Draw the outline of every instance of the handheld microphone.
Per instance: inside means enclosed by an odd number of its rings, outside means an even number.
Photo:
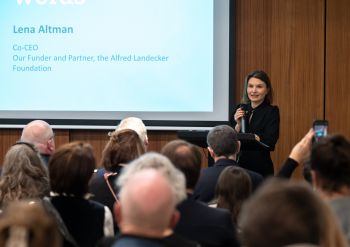
[[[244,115],[241,119],[241,131],[242,133],[246,133],[246,126],[245,115],[247,111],[247,106],[244,104],[242,104],[241,107],[244,112]]]

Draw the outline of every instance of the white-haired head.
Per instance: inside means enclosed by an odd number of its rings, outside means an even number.
[[[146,127],[141,119],[136,117],[129,117],[124,119],[123,119],[116,128],[115,132],[116,131],[117,131],[125,129],[131,129],[137,132],[141,139],[147,147],[148,143],[148,140],[147,131]]]
[[[50,125],[46,122],[42,120],[33,120],[24,127],[22,131],[21,137],[20,141],[28,142],[34,144],[41,154],[46,154],[51,155],[55,150],[54,133]]]
[[[149,168],[149,169],[138,170],[127,179],[120,191],[120,202],[115,209],[119,226],[123,234],[140,234],[144,236],[155,237],[163,237],[164,232],[170,227],[172,227],[178,219],[178,213],[176,210],[176,199],[171,184],[167,177],[158,170]]]

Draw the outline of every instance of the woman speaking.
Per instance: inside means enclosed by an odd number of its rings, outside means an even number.
[[[269,77],[264,71],[257,70],[248,74],[245,79],[243,96],[242,101],[236,108],[233,117],[231,118],[233,126],[237,132],[246,133],[251,133],[255,134],[255,139],[269,146],[269,148],[262,147],[257,150],[245,150],[243,146],[240,153],[238,163],[243,167],[261,174],[262,176],[266,177],[274,174],[274,169],[270,154],[270,151],[273,151],[279,137],[279,127],[280,119],[278,107],[271,105],[273,100],[273,91]]]

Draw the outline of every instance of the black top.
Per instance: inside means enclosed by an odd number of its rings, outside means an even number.
[[[107,182],[104,177],[105,173],[109,173],[104,169],[100,169],[96,172],[95,172],[89,183],[88,192],[93,195],[91,196],[93,197],[89,198],[100,203],[107,206],[111,211],[111,212],[115,211],[113,207],[115,202],[115,199],[113,195],[108,186]],[[118,189],[116,186],[116,182],[119,175],[121,173],[122,167],[118,167],[120,168],[114,172],[117,174],[109,176],[108,179],[109,183],[113,190],[116,195],[119,193]]]
[[[104,177],[105,173],[109,173],[104,169],[103,168],[95,172],[89,183],[88,191],[91,195],[92,197],[90,199],[98,202],[108,207],[112,213],[113,217],[115,220],[114,204],[116,201],[114,197],[107,184],[107,182]],[[113,172],[117,174],[109,176],[108,179],[109,183],[115,194],[116,195],[118,195],[119,191],[116,185],[116,182],[119,175],[120,174],[123,167],[119,166],[118,166],[115,172]],[[116,222],[114,222],[114,229],[115,233],[119,233],[119,229],[118,226]]]
[[[96,202],[90,200],[86,200],[82,198],[61,196],[56,196],[51,198],[51,202],[58,212],[59,213],[69,232],[78,244],[79,246],[90,247],[94,247],[100,238],[101,239],[104,235],[104,231],[105,213],[104,206]]]
[[[255,134],[259,136],[261,142],[269,146],[269,149],[263,148],[256,150],[244,150],[244,146],[242,146],[241,151],[239,155],[239,164],[243,167],[261,174],[264,177],[275,174],[274,173],[273,163],[271,159],[270,151],[273,151],[278,140],[279,136],[279,131],[280,119],[279,110],[277,106],[273,106],[264,102],[257,107],[253,109],[250,104],[246,105],[247,114],[245,116],[246,129],[246,133],[251,133]],[[231,118],[231,123],[234,128],[236,124],[233,114]],[[235,108],[237,109],[242,105],[239,105]]]
[[[113,247],[164,247],[166,246],[162,243],[162,239],[150,238],[139,236],[131,235],[127,235],[121,234],[123,235],[118,236],[116,241],[113,245]]]
[[[125,241],[125,245],[128,246],[128,241],[130,241],[129,243],[135,244],[135,240],[141,244],[144,244],[144,241],[147,240],[151,242],[155,242],[156,244],[160,244],[165,247],[202,247],[199,243],[192,241],[186,239],[179,235],[175,233],[173,233],[167,237],[161,239],[149,238],[145,238],[145,237],[121,234],[116,235],[118,236],[109,237],[105,237],[99,241],[96,247],[111,247],[118,239],[125,238],[129,238],[129,240]]]
[[[214,166],[203,169],[196,185],[194,192],[194,198],[203,202],[209,203],[208,202],[214,199],[215,194],[215,190],[217,182],[221,173],[226,167],[233,166],[238,166],[235,160],[223,158],[218,160],[214,165]],[[247,172],[251,179],[252,185],[252,190],[255,191],[258,186],[263,182],[263,177],[259,174],[255,172],[251,171],[247,169],[243,169]]]
[[[288,158],[287,159],[284,163],[280,169],[277,174],[277,177],[286,178],[290,178],[292,175],[295,169],[297,168],[298,164],[294,159]]]
[[[174,233],[169,236],[164,238],[163,241],[164,245],[167,247],[201,247],[201,245],[199,243],[192,241],[186,239],[180,235],[176,233]]]
[[[204,247],[238,247],[239,243],[237,239],[235,228],[232,222],[230,213],[227,209],[215,208],[211,208],[207,205],[199,201],[195,201],[190,194],[178,207],[180,214],[180,219],[175,228],[175,233],[179,234],[187,239],[198,242]]]

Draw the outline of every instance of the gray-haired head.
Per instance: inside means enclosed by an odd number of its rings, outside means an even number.
[[[227,125],[220,125],[215,127],[210,130],[207,136],[207,143],[208,145],[213,151],[217,156],[224,156],[229,157],[229,156],[237,154],[239,150],[239,142],[237,136],[237,132],[231,127]]]
[[[138,171],[145,169],[154,169],[158,171],[168,180],[174,194],[177,203],[179,203],[186,198],[186,193],[185,178],[182,172],[177,169],[171,162],[168,158],[158,153],[150,152],[143,155],[129,164],[129,165],[124,168],[117,181],[117,186],[122,187],[126,183],[130,176],[134,174]]]

